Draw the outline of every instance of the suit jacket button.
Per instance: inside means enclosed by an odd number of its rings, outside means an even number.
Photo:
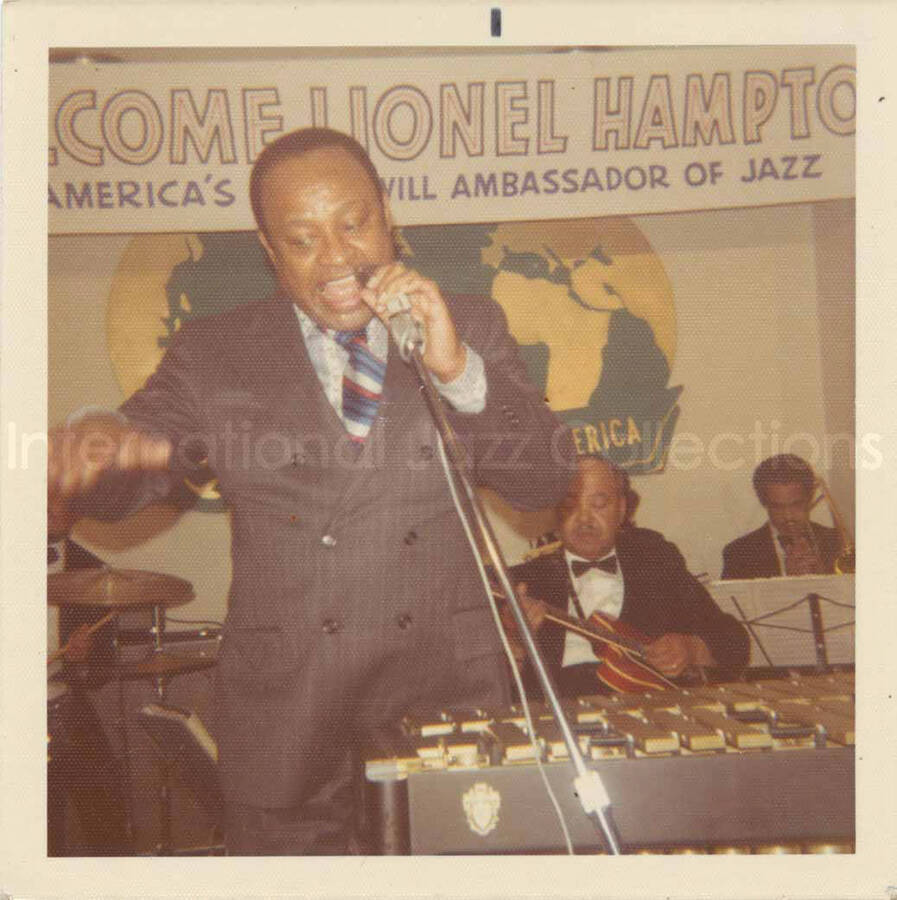
[[[328,618],[323,621],[321,626],[322,630],[325,634],[335,634],[340,630],[340,626],[338,622],[332,618]]]
[[[397,624],[399,628],[403,630],[407,630],[410,626],[412,622],[412,618],[410,614],[401,614],[397,619]]]
[[[424,445],[420,447],[419,452],[420,457],[425,460],[429,460],[433,458],[434,454],[434,450],[432,446],[428,445]]]
[[[411,545],[416,542],[418,536],[415,531],[412,530],[407,533],[404,538],[404,543],[407,545]]]
[[[322,544],[328,547],[332,547],[336,546],[337,541],[335,537],[329,534],[322,535],[321,542]]]

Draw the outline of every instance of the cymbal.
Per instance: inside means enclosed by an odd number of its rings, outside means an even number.
[[[110,675],[119,677],[126,680],[131,679],[162,677],[172,677],[186,672],[214,666],[217,660],[213,657],[206,656],[170,654],[163,651],[154,653],[151,657],[145,660],[129,663],[123,663],[110,668]]]
[[[132,607],[137,606],[175,606],[184,604],[194,599],[194,592],[190,582],[174,576],[153,572],[105,567],[98,569],[88,569],[52,574],[47,576],[47,599],[49,605],[66,606]]]

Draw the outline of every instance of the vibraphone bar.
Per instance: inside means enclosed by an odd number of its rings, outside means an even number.
[[[611,799],[613,815],[625,852],[771,853],[806,852],[852,852],[854,835],[854,678],[852,672],[753,682],[749,681],[649,693],[582,697],[565,704],[584,758],[601,774]],[[572,767],[556,721],[544,705],[530,704],[537,739],[533,747],[522,710],[440,710],[430,716],[408,717],[391,729],[375,735],[365,756],[366,816],[375,852],[424,854],[465,853],[565,852],[563,833],[536,766],[537,754],[556,794],[577,852],[602,852],[602,841],[572,793]]]

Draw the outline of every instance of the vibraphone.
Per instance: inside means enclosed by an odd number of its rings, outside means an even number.
[[[591,696],[565,702],[584,759],[600,773],[612,802],[612,814],[625,852],[773,853],[854,851],[854,680],[852,672],[722,684],[636,695]],[[557,723],[544,705],[530,704],[537,740],[531,742],[522,710],[441,710],[430,716],[407,717],[395,727],[375,735],[364,757],[366,819],[374,852],[424,854],[564,852],[566,846],[558,819],[535,762],[538,753],[564,815],[576,851],[601,852],[603,843],[572,792],[573,769]]]

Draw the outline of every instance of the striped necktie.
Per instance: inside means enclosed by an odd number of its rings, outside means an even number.
[[[358,444],[364,443],[376,416],[386,370],[386,364],[371,353],[367,343],[366,333],[364,329],[356,331],[334,331],[334,339],[348,351],[349,356],[343,377],[342,418],[350,438]]]

